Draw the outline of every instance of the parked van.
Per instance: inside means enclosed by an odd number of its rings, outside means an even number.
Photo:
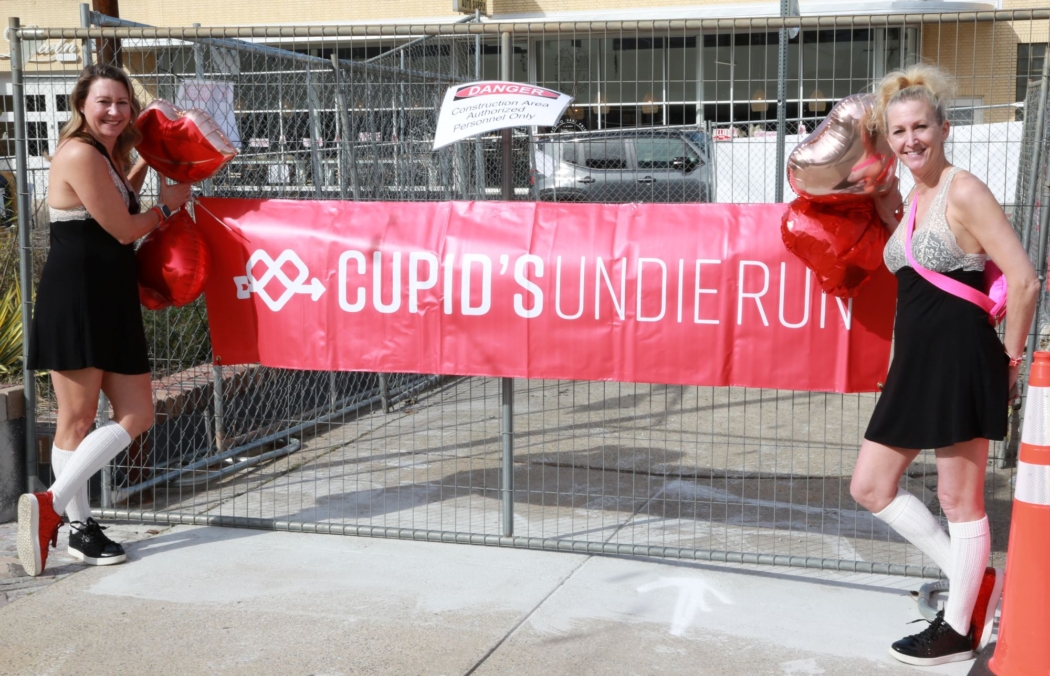
[[[536,200],[614,203],[637,202],[710,202],[714,195],[711,140],[708,134],[693,127],[622,128],[608,131],[562,133],[541,135],[536,140],[533,172],[533,190]]]

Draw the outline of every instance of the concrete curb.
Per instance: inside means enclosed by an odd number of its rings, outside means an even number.
[[[16,519],[17,501],[24,488],[25,466],[25,402],[23,386],[19,385],[0,389],[0,524]]]

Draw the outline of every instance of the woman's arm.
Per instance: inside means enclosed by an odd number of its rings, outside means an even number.
[[[71,143],[60,156],[56,156],[52,166],[56,174],[55,178],[68,184],[81,203],[106,231],[123,244],[132,243],[156,227],[160,221],[158,214],[153,210],[137,215],[130,215],[110,175],[107,161],[99,152],[83,143]],[[180,208],[189,198],[190,184],[179,184],[172,186],[161,186],[161,201],[173,210]]]
[[[904,201],[899,190],[899,186],[898,181],[895,176],[892,183],[892,187],[890,191],[883,195],[873,195],[872,198],[878,215],[892,235],[901,220],[899,215]]]
[[[955,180],[949,195],[949,208],[954,219],[972,235],[1006,277],[1008,286],[1006,326],[1003,345],[1010,356],[1019,357],[1024,351],[1036,308],[1040,286],[1036,272],[1025,250],[994,196],[984,183],[970,174],[960,174]],[[1016,379],[1016,369],[1011,369],[1011,387]]]
[[[149,167],[140,155],[128,174],[128,180],[134,190],[137,193],[141,192]]]

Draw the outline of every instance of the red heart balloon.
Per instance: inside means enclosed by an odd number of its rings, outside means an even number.
[[[874,109],[874,97],[870,94],[857,94],[845,98],[833,107],[828,116],[790,154],[787,163],[787,176],[792,189],[801,196],[820,201],[834,201],[840,199],[853,199],[861,195],[884,194],[892,188],[896,159],[884,137],[875,134],[868,129],[868,121]]]
[[[798,256],[816,275],[821,288],[828,294],[846,298],[855,296],[861,287],[883,263],[883,252],[889,233],[878,216],[872,201],[866,198],[830,203],[820,202],[800,197],[791,203],[782,220],[782,238],[788,250]]]
[[[180,182],[195,182],[204,180],[212,176],[238,153],[209,114],[197,109],[182,111],[163,99],[157,99],[141,112],[135,124],[144,137],[136,149],[149,166],[170,179]]]
[[[137,250],[137,265],[140,303],[149,309],[156,310],[171,306],[181,307],[197,299],[203,291],[211,264],[210,250],[203,236],[186,210],[180,210],[145,238]]]

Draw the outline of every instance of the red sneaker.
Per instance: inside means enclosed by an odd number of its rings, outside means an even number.
[[[18,522],[17,547],[20,560],[28,576],[37,576],[42,573],[46,564],[49,545],[57,547],[58,530],[61,523],[61,516],[52,508],[53,497],[50,491],[21,495],[18,504]]]
[[[1004,572],[999,569],[988,567],[983,576],[977,600],[972,614],[971,625],[973,640],[973,649],[978,652],[987,646],[991,637],[995,614],[1002,593],[1004,580]]]

